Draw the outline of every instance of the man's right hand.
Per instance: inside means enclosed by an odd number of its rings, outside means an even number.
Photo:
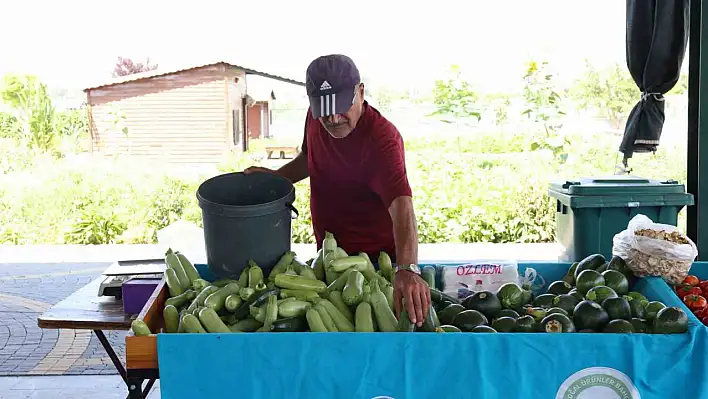
[[[274,174],[277,174],[277,171],[268,168],[257,166],[252,166],[242,171],[246,174],[248,174],[256,172],[262,172]]]

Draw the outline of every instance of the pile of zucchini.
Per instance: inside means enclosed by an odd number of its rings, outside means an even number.
[[[238,279],[227,279],[210,282],[203,280],[190,261],[179,252],[167,251],[165,278],[170,296],[164,306],[164,333],[292,332],[353,332],[442,331],[432,306],[422,327],[418,328],[410,321],[406,311],[402,312],[399,321],[394,314],[393,293],[394,272],[389,255],[382,251],[378,259],[379,267],[377,272],[368,256],[363,252],[351,257],[338,246],[335,237],[327,232],[322,247],[314,259],[304,263],[298,260],[295,253],[291,251],[284,253],[267,277],[255,262],[251,260]],[[132,327],[134,335],[149,335],[152,331],[140,320],[135,320]],[[423,273],[427,282],[434,288],[434,273]],[[432,297],[444,295],[431,287]]]

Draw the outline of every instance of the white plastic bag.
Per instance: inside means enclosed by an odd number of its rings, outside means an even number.
[[[637,277],[650,276],[660,276],[672,283],[679,283],[685,278],[698,253],[695,243],[683,234],[674,226],[655,223],[645,215],[639,214],[630,221],[627,229],[617,234],[613,239],[613,254],[622,258]]]
[[[442,286],[444,292],[448,295],[458,298],[466,297],[471,292],[487,291],[496,292],[501,285],[510,282],[521,284],[518,269],[517,261],[513,260],[507,260],[505,261],[478,261],[464,265],[443,267],[441,272]],[[531,279],[535,279],[535,275]]]

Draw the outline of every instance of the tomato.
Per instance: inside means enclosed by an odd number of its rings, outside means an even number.
[[[681,284],[676,286],[676,292],[679,297],[679,298],[683,299],[688,295],[703,295],[704,292],[698,287],[694,287],[687,284]]]
[[[704,297],[700,295],[688,295],[683,298],[684,303],[693,311],[705,309],[708,305],[708,301]]]
[[[688,276],[684,278],[683,283],[692,286],[698,286],[700,282],[700,281],[696,276],[692,275],[688,275]]]
[[[701,322],[705,325],[708,326],[708,316],[701,318]]]
[[[708,292],[708,280],[704,280],[706,281],[701,281],[699,284],[699,288],[701,288],[701,289],[704,293]]]
[[[704,316],[708,316],[708,313],[706,313],[706,310],[708,310],[708,307],[701,309],[693,310],[694,315],[698,318],[700,319],[704,317]]]

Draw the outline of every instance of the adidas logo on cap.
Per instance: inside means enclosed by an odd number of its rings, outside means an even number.
[[[325,80],[320,87],[320,89],[321,91],[328,90],[332,89],[331,85]]]

